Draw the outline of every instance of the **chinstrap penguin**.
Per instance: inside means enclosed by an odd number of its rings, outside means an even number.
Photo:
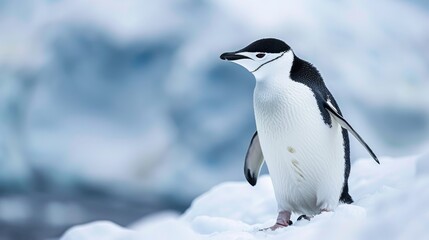
[[[238,51],[223,53],[219,58],[239,64],[253,74],[256,80],[256,85],[254,91],[254,110],[257,130],[251,140],[245,159],[244,173],[247,180],[253,187],[256,183],[262,164],[266,162],[272,181],[279,212],[276,224],[271,227],[272,230],[292,224],[290,219],[292,212],[302,214],[301,218],[307,219],[324,211],[333,211],[340,202],[349,203],[353,202],[352,198],[349,193],[348,182],[350,171],[350,151],[348,131],[364,146],[377,163],[379,162],[376,156],[360,136],[344,118],[334,98],[325,85],[323,80],[317,69],[311,64],[297,57],[289,46],[284,42],[277,39],[270,38],[258,40]]]

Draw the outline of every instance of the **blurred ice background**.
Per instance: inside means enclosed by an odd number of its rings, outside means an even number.
[[[242,180],[243,157],[255,128],[252,105],[254,81],[251,74],[237,66],[219,60],[220,53],[240,48],[259,38],[276,37],[285,40],[299,56],[313,63],[320,71],[347,118],[379,155],[398,156],[418,154],[428,150],[429,140],[429,2],[421,0],[300,1],[212,0],[166,0],[160,1],[116,0],[0,0],[0,240],[57,238],[71,225],[102,219],[128,224],[147,214],[165,209],[184,210],[193,198],[215,184],[226,180]],[[365,150],[352,139],[352,158],[367,157]]]

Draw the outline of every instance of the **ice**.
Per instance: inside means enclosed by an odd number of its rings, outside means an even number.
[[[385,157],[380,158],[382,165],[377,165],[370,159],[362,159],[353,164],[350,180],[351,193],[355,200],[352,205],[342,204],[337,207],[334,212],[325,212],[316,216],[310,221],[303,220],[296,223],[297,215],[293,214],[292,218],[295,222],[292,226],[274,231],[259,231],[259,229],[267,227],[274,223],[276,216],[276,205],[269,175],[262,176],[256,186],[252,188],[247,182],[229,182],[218,185],[194,200],[190,208],[180,217],[174,214],[162,214],[157,217],[153,216],[133,226],[132,230],[109,223],[103,222],[96,222],[72,228],[60,240],[93,240],[102,239],[107,240],[138,239],[280,239],[320,239],[320,235],[325,239],[427,239],[429,235],[429,230],[426,225],[429,220],[429,213],[425,206],[429,199],[429,194],[426,190],[429,186],[429,175],[416,174],[415,170],[419,163],[428,161],[427,157],[410,156],[396,159]],[[104,233],[113,233],[112,237]]]

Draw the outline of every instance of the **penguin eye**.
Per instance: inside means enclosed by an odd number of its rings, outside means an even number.
[[[255,57],[259,58],[263,58],[266,54],[262,53],[259,53],[255,55],[257,56]]]

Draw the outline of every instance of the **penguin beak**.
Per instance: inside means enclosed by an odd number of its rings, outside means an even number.
[[[248,57],[243,55],[237,54],[237,52],[227,52],[222,54],[221,53],[220,57],[222,60],[233,61],[241,59],[252,59]]]

